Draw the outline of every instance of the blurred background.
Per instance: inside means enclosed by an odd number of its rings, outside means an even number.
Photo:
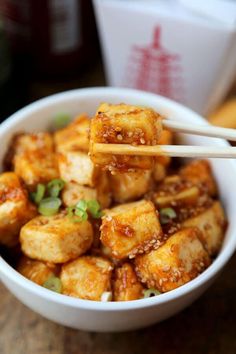
[[[93,9],[91,0],[42,0],[38,1],[30,0],[0,0],[0,119],[2,120],[21,107],[37,99],[53,93],[75,88],[105,84]]]
[[[35,100],[48,95],[66,90],[83,87],[109,85],[135,88],[160,94],[180,102],[209,117],[213,123],[236,128],[236,0],[211,0],[207,1],[185,0],[60,0],[0,0],[0,122],[18,109]]]

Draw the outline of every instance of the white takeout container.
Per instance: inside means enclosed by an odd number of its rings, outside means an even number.
[[[135,88],[166,96],[187,106],[202,114],[206,114],[215,108],[222,100],[227,93],[236,75],[236,2],[219,0],[93,0],[103,54],[107,79],[110,86]]]
[[[0,278],[7,288],[23,303],[43,316],[60,324],[79,329],[102,332],[107,331],[122,331],[140,328],[163,320],[178,312],[190,304],[202,294],[212,283],[223,268],[235,250],[236,244],[236,188],[235,184],[236,174],[236,165],[234,160],[216,160],[212,160],[213,170],[219,186],[220,196],[225,208],[229,224],[222,249],[210,267],[195,279],[181,287],[167,293],[151,298],[125,302],[108,302],[108,303],[78,299],[55,293],[32,282],[18,273],[0,257]],[[86,112],[92,116],[100,102],[118,103],[123,102],[131,104],[142,105],[151,107],[165,116],[184,122],[190,121],[194,124],[207,124],[202,118],[190,110],[168,99],[153,94],[127,89],[105,88],[92,88],[75,90],[51,96],[40,100],[24,108],[13,115],[6,121],[0,125],[0,136],[1,146],[0,157],[2,161],[11,137],[19,131],[36,132],[48,129],[52,122],[52,117],[59,112],[67,112],[73,116],[81,112]],[[226,141],[196,136],[179,135],[183,143],[192,145],[221,146],[227,146]]]

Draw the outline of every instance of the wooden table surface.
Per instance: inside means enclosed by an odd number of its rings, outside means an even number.
[[[163,322],[142,330],[123,333],[95,333],[72,330],[56,324],[43,318],[24,306],[16,299],[0,284],[0,292],[1,296],[0,305],[0,354],[145,354],[236,354],[236,254],[231,260],[215,283],[202,297],[189,307],[179,314]]]
[[[116,334],[104,333],[100,334],[69,329],[46,320],[23,305],[0,283],[0,354],[145,354],[236,354],[236,254],[231,260],[215,283],[199,300],[179,314],[161,323],[142,330]],[[34,98],[65,89],[76,87],[105,84],[100,64],[87,75],[83,75],[80,79],[69,83],[60,85],[36,83],[32,84],[32,97]]]

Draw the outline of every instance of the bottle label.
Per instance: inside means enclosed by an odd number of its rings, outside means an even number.
[[[80,2],[77,0],[49,0],[50,26],[50,34],[51,52],[54,54],[59,54],[67,52],[72,52],[82,45],[81,22],[79,17],[80,11]]]

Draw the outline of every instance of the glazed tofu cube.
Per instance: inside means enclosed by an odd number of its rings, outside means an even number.
[[[109,207],[111,201],[111,197],[109,184],[105,173],[101,172],[100,176],[98,178],[98,182],[99,182],[95,188],[84,186],[77,183],[73,182],[66,183],[62,193],[62,199],[65,206],[73,206],[77,204],[81,200],[97,200],[101,206],[101,208],[105,208]]]
[[[97,199],[97,192],[95,188],[88,187],[80,185],[74,182],[69,182],[68,184],[67,182],[62,192],[62,199],[65,206],[73,206],[77,204],[80,200],[90,200]]]
[[[56,157],[54,153],[53,146],[53,141],[52,136],[48,133],[40,133],[36,134],[24,134],[20,135],[14,139],[14,147],[15,153],[13,158],[13,162],[14,170],[17,175],[22,178],[25,183],[29,188],[34,187],[39,183],[46,183],[51,180],[59,177]]]
[[[153,173],[154,180],[157,182],[160,182],[166,177],[168,168],[171,162],[171,158],[167,156],[160,156],[154,158]],[[167,130],[163,130],[161,134],[160,138],[158,141],[158,145],[171,145],[173,142],[173,133]]]
[[[174,234],[158,249],[150,252],[150,253],[136,257],[135,262],[135,269],[138,276],[142,282],[146,284],[150,288],[155,288],[162,292],[166,292],[174,289],[188,282],[198,276],[204,269],[210,265],[211,261],[208,253],[205,249],[201,241],[201,232],[196,228],[186,228]]]
[[[197,160],[188,164],[180,170],[180,176],[190,182],[194,185],[199,185],[203,186],[206,192],[213,196],[217,195],[217,187],[216,182],[213,175],[210,164],[207,160]]]
[[[85,114],[81,114],[71,123],[63,129],[59,130],[54,133],[54,137],[56,149],[57,152],[75,151],[78,150],[88,152],[89,148],[89,138],[90,118]]]
[[[112,257],[117,258],[115,259],[133,258],[138,254],[145,253],[152,249],[159,247],[163,237],[162,229],[159,222],[158,215],[152,202],[143,200],[140,201],[121,205],[104,211],[106,215],[102,218],[101,235],[101,241],[111,252]]]
[[[211,256],[216,255],[220,249],[223,241],[226,224],[226,220],[225,216],[224,211],[219,201],[215,201],[213,205],[202,213],[183,222],[182,227],[198,227],[202,232],[202,237],[201,239],[205,247]]]
[[[21,154],[27,152],[36,152],[42,149],[44,149],[48,151],[53,151],[53,139],[51,134],[46,132],[42,132],[35,134],[25,133],[19,134],[14,137],[13,136],[14,145],[13,147],[16,154]]]
[[[97,195],[97,199],[100,204],[102,208],[108,208],[110,205],[112,200],[111,187],[107,172],[105,171],[99,171],[98,174],[96,185]]]
[[[24,276],[30,280],[38,284],[39,285],[43,285],[48,278],[55,276],[59,273],[59,268],[57,265],[50,263],[45,263],[40,261],[34,260],[31,259],[25,256],[22,256],[17,267],[17,271]]]
[[[0,244],[11,247],[16,245],[19,240],[19,234],[21,227],[31,219],[37,215],[37,211],[35,207],[29,202],[28,197],[28,193],[22,185],[18,177],[15,173],[11,172],[7,172],[0,175]]]
[[[199,198],[201,193],[197,186],[191,186],[189,187],[185,185],[184,184],[182,189],[181,186],[179,189],[175,188],[175,183],[173,184],[169,184],[162,187],[161,185],[157,192],[152,193],[152,199],[155,204],[160,208],[171,206],[185,206],[195,205],[197,202]]]
[[[155,145],[161,136],[162,129],[161,116],[149,108],[142,107],[123,104],[112,104],[102,103],[99,107],[94,118],[92,119],[91,126],[91,138],[93,142],[114,143],[121,143],[143,145]]]
[[[160,137],[162,129],[161,119],[160,115],[150,109],[136,106],[132,106],[124,104],[113,105],[105,103],[100,105],[96,114],[91,123],[90,142],[90,151],[93,162],[100,165],[104,168],[114,172],[117,170],[128,171],[131,169],[150,169],[152,165],[152,158],[148,157],[132,156],[113,156],[109,154],[102,154],[93,152],[93,143],[100,143],[148,145],[155,145]]]
[[[64,181],[69,182],[75,182],[82,185],[86,185],[91,187],[95,186],[98,175],[98,169],[89,158],[88,154],[80,151],[66,151],[68,152],[58,154],[58,163],[60,176]]]
[[[125,263],[121,266],[116,268],[115,271],[113,287],[114,291],[114,300],[117,301],[127,301],[139,299],[143,297],[143,292],[144,288],[143,286],[138,279],[134,270],[131,264],[127,263]]]
[[[61,213],[56,215],[47,217],[45,216],[39,216],[33,219],[21,228],[20,237],[21,247],[24,254],[31,258],[47,262],[58,263],[63,263],[72,260],[85,253],[90,247],[93,241],[93,230],[91,224],[87,221],[79,222],[75,222],[69,217]]]
[[[123,173],[117,172],[115,175],[110,174],[110,179],[112,194],[114,200],[119,203],[123,203],[136,200],[141,197],[151,189],[152,185],[152,171],[136,170],[138,171]]]
[[[153,177],[154,181],[158,183],[162,182],[165,178],[167,174],[167,166],[166,166],[160,162],[159,158],[157,156],[154,161],[153,170]]]
[[[102,301],[102,295],[106,292],[111,292],[111,275],[113,267],[110,261],[106,260],[105,258],[93,256],[82,256],[76,260],[62,266],[61,276],[62,288],[63,294],[83,299],[98,301]]]

